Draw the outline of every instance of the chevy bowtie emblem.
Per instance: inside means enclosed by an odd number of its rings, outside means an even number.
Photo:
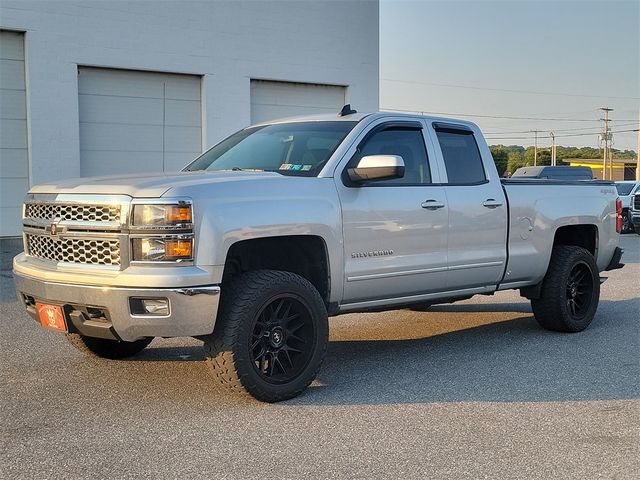
[[[50,227],[50,232],[52,236],[56,236],[58,233],[58,226],[56,223],[52,223]]]

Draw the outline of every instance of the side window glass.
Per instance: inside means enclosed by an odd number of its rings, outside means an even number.
[[[355,166],[362,157],[371,155],[386,154],[397,155],[403,158],[405,166],[405,174],[402,178],[372,182],[368,184],[373,186],[392,185],[422,185],[431,183],[431,178],[426,150],[421,129],[394,127],[377,132],[370,137],[350,162],[348,167]]]
[[[486,177],[483,162],[474,136],[472,132],[443,129],[436,129],[437,136],[439,141],[446,169],[449,184],[477,184],[486,181]]]

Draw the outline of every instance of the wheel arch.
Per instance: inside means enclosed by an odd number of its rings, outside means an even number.
[[[320,294],[328,308],[331,295],[331,275],[330,258],[327,245],[324,239],[318,235],[282,235],[240,240],[230,245],[225,258],[222,284],[228,283],[234,276],[250,271],[266,269],[288,271],[299,275],[311,282]]]
[[[553,247],[561,245],[570,245],[583,247],[587,250],[597,259],[599,237],[599,233],[597,225],[591,224],[579,224],[577,225],[564,225],[556,229],[554,236]]]
[[[597,226],[593,224],[570,224],[568,225],[562,225],[556,228],[554,232],[553,240],[546,259],[546,263],[545,276],[550,266],[553,249],[559,246],[578,246],[584,248],[592,254],[597,260],[599,239],[599,231]],[[522,288],[520,290],[522,296],[529,299],[535,299],[539,298],[543,281],[543,277],[537,284]]]

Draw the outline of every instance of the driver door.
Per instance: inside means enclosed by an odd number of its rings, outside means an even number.
[[[337,181],[342,205],[345,267],[343,304],[373,301],[391,297],[416,295],[441,290],[446,285],[447,273],[448,210],[444,187],[434,184],[433,180],[437,173],[428,160],[436,156],[428,153],[421,121],[383,123],[375,127],[364,137],[344,171],[353,166],[364,156],[382,154],[399,155],[405,163],[405,173],[402,178],[350,184],[345,174]]]

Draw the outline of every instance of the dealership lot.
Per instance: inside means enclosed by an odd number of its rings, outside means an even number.
[[[213,388],[199,341],[188,339],[156,340],[142,354],[129,361],[87,360],[60,336],[40,329],[14,300],[9,270],[2,271],[2,302],[0,306],[0,402],[0,476],[4,478],[165,477],[249,478],[264,475],[284,477],[392,477],[475,478],[479,477],[530,478],[631,478],[640,467],[639,337],[640,305],[640,236],[623,236],[626,268],[605,274],[610,278],[602,287],[601,304],[591,329],[579,334],[560,334],[539,330],[527,302],[511,291],[419,312],[408,310],[333,318],[331,322],[331,339],[327,359],[314,386],[293,401],[271,405],[233,398]]]

